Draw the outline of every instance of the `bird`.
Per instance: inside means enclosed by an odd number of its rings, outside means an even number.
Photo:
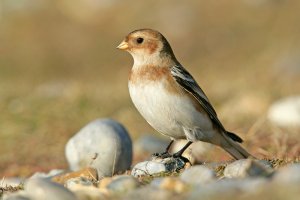
[[[132,101],[137,109],[144,118],[155,130],[164,135],[170,137],[171,141],[164,152],[153,154],[162,158],[171,157],[182,157],[183,152],[194,142],[200,141],[210,143],[220,147],[229,153],[234,159],[243,159],[253,156],[240,145],[243,141],[239,136],[226,130],[220,121],[215,110],[209,100],[207,96],[190,73],[182,66],[176,58],[170,45],[166,38],[159,32],[152,29],[147,28],[131,31],[125,38],[116,48],[122,50],[129,52],[133,58],[133,65],[129,73],[128,82],[129,93]],[[185,146],[174,154],[168,153],[173,142],[179,139],[184,139],[188,141]]]

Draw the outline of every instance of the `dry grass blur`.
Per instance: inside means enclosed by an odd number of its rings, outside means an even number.
[[[277,128],[269,124],[265,119],[269,104],[282,97],[299,94],[300,90],[300,50],[299,1],[271,0],[189,1],[139,1],[97,0],[93,1],[75,0],[0,0],[0,176],[27,176],[35,171],[42,170],[46,171],[53,168],[67,168],[64,156],[64,146],[67,140],[83,126],[95,118],[107,117],[115,119],[123,123],[131,134],[132,138],[137,138],[140,133],[155,132],[146,123],[133,107],[127,91],[127,75],[132,64],[132,56],[114,49],[127,33],[138,28],[150,27],[161,31],[169,40],[178,59],[193,75],[206,92],[224,124],[230,130],[237,132],[246,140],[245,145],[256,157],[283,158],[292,159],[299,156],[300,150],[299,130]]]

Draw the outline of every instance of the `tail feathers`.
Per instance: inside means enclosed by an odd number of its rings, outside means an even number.
[[[231,132],[228,132],[227,130],[226,135],[228,136],[233,140],[237,142],[242,143],[243,142],[242,138],[241,138],[237,135]]]
[[[224,151],[225,150],[236,159],[244,159],[250,157],[251,157],[255,158],[249,153],[241,146],[235,141],[231,138],[227,137],[227,134],[223,136],[226,140],[228,144],[228,145],[223,146]]]

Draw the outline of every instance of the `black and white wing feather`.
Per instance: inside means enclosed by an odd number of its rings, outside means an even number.
[[[186,70],[181,66],[176,65],[171,68],[171,73],[174,78],[179,85],[184,89],[193,95],[208,114],[211,119],[217,127],[218,127],[226,134],[234,140],[238,142],[242,142],[242,139],[238,136],[233,133],[229,132],[226,131],[226,130],[218,118],[216,112],[210,103],[207,97],[203,91],[194,79],[187,70]]]
[[[187,91],[193,95],[198,101],[204,109],[209,115],[212,120],[221,128],[225,130],[223,126],[219,120],[218,120],[216,112],[210,103],[207,97],[204,92],[199,86],[189,72],[185,70],[182,66],[176,66],[178,65],[171,67],[171,73],[172,75],[175,79],[177,83]]]

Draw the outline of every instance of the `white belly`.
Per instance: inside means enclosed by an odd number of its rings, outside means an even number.
[[[186,138],[185,129],[193,130],[197,129],[202,131],[211,130],[212,126],[210,119],[204,114],[202,114],[195,109],[192,103],[187,96],[181,96],[169,93],[165,90],[164,85],[160,83],[151,82],[145,85],[139,84],[129,84],[129,90],[131,98],[135,106],[141,114],[151,126],[159,132],[170,137],[175,139]]]

